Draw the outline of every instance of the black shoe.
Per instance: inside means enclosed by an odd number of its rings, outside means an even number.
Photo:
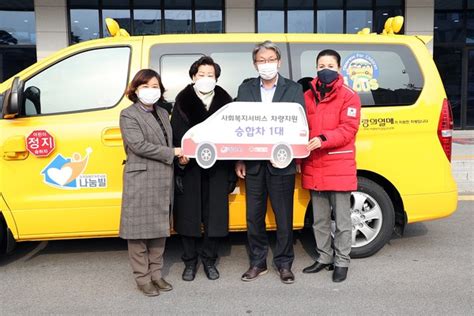
[[[182,279],[185,281],[193,281],[195,277],[197,270],[197,265],[187,265],[184,270],[182,274]]]
[[[285,284],[290,284],[294,283],[295,279],[294,275],[290,269],[284,268],[279,268],[278,271],[280,278],[281,282]]]
[[[218,271],[214,264],[206,263],[208,264],[203,264],[204,270],[206,275],[209,280],[217,280],[219,277],[220,276]]]
[[[317,261],[313,264],[303,269],[302,273],[316,273],[324,269],[330,271],[334,269],[334,268],[333,264],[324,264]]]
[[[261,268],[256,266],[252,266],[254,267],[251,267],[242,275],[241,280],[247,282],[255,280],[260,276],[265,274],[268,272],[267,267],[263,267]]]
[[[333,282],[341,282],[345,280],[347,276],[348,268],[349,267],[340,267],[336,266],[334,270],[332,278]]]

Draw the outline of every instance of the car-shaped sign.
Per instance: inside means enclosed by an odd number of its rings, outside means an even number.
[[[217,160],[270,160],[277,168],[284,168],[289,165],[294,158],[303,158],[309,155],[307,148],[309,131],[305,113],[303,107],[297,103],[282,102],[274,103],[252,102],[233,102],[224,106],[203,122],[188,130],[182,139],[183,154],[188,157],[195,158],[199,166],[206,169],[212,167]]]

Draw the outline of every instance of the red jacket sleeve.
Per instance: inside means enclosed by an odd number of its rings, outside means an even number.
[[[323,130],[322,134],[326,139],[322,141],[321,149],[326,149],[342,147],[353,141],[359,128],[360,118],[360,113],[361,105],[359,96],[353,90],[346,90],[344,102],[339,114],[339,124],[335,129],[329,130]],[[340,89],[350,89],[345,86]]]

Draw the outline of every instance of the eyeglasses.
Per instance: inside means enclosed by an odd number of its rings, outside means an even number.
[[[277,62],[279,60],[276,58],[272,58],[268,59],[260,59],[254,62],[257,64],[273,63]]]

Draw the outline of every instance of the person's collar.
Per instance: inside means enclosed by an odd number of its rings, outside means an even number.
[[[272,88],[275,88],[276,87],[279,80],[279,74],[277,73],[275,82],[274,83]],[[260,76],[260,86],[261,88],[265,88],[263,82],[263,80]]]
[[[152,108],[149,108],[144,105],[141,101],[139,101],[137,102],[140,109],[144,111],[149,113],[154,111],[155,109],[155,105],[152,106]]]

